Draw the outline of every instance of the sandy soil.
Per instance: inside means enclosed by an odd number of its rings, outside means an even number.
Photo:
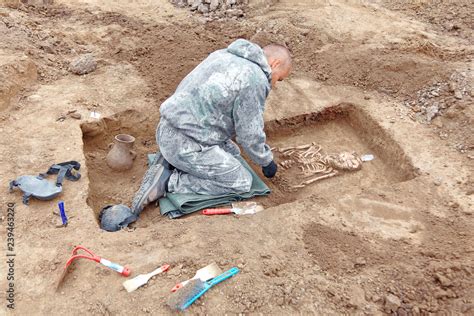
[[[61,0],[45,6],[26,6],[16,1],[0,1],[0,125],[1,139],[0,174],[1,184],[2,262],[15,252],[14,309],[7,308],[7,263],[2,263],[0,278],[2,311],[15,315],[73,314],[172,314],[166,303],[171,288],[178,282],[193,276],[195,271],[215,260],[223,270],[238,266],[242,272],[209,292],[188,310],[194,314],[379,314],[416,315],[433,313],[474,314],[474,211],[473,191],[474,150],[472,70],[472,4],[452,5],[441,1],[422,2],[417,6],[402,6],[403,1],[251,1],[245,19],[204,23],[206,18],[172,6],[168,1],[71,1]],[[327,152],[354,151],[376,155],[360,171],[342,174],[295,192],[284,192],[275,181],[266,181],[273,191],[269,197],[256,199],[266,210],[254,216],[207,217],[196,214],[175,221],[160,217],[159,210],[151,205],[131,228],[114,234],[99,230],[97,216],[101,207],[110,203],[129,203],[146,169],[146,154],[156,151],[155,128],[159,120],[159,106],[173,91],[182,78],[209,53],[241,37],[263,44],[274,41],[287,44],[294,56],[294,74],[271,93],[265,114],[268,142],[273,146],[293,146],[317,141]],[[58,229],[57,201],[31,201],[29,206],[22,205],[20,192],[8,194],[8,182],[20,175],[45,172],[52,163],[77,159],[81,164],[82,180],[75,182],[66,181],[62,195],[71,223]],[[59,293],[54,286],[74,245],[82,244],[107,259],[130,266],[134,275],[148,272],[167,262],[171,270],[151,280],[148,285],[130,294],[121,285],[125,278],[94,263],[82,261],[72,269]],[[105,163],[108,145],[119,132],[135,136],[137,157],[131,170],[121,173],[110,170]],[[420,101],[420,92],[435,86],[453,87],[445,90],[435,99],[446,105],[429,125],[416,119],[417,112],[407,103]],[[69,62],[82,53],[93,53],[98,63],[96,71],[80,77],[68,71]],[[15,251],[7,251],[8,203],[15,203]],[[71,117],[70,111],[81,114],[79,119]],[[90,117],[92,112],[101,114],[100,119]]]

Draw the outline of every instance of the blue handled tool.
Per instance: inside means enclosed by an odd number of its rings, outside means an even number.
[[[239,268],[234,267],[220,275],[209,281],[204,282],[199,279],[192,280],[185,286],[181,290],[176,292],[169,300],[168,304],[171,308],[179,310],[184,310],[192,304],[212,287],[217,284],[239,273]]]
[[[64,203],[63,201],[59,201],[58,203],[59,209],[60,214],[63,225],[63,226],[67,226],[68,223],[68,219],[65,212]]]

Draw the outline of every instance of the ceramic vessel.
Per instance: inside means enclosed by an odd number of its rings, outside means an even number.
[[[131,169],[133,165],[134,160],[136,157],[136,153],[132,149],[134,145],[135,139],[133,136],[126,134],[119,134],[115,136],[114,143],[108,144],[111,149],[107,155],[106,158],[107,165],[111,168],[118,171],[122,171]]]

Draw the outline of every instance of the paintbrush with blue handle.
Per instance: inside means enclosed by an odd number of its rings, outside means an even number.
[[[181,289],[172,295],[169,300],[168,304],[172,309],[179,310],[184,310],[192,304],[212,287],[217,284],[239,273],[239,268],[234,267],[220,275],[206,282],[201,281],[200,279],[196,279],[192,280],[188,283]]]

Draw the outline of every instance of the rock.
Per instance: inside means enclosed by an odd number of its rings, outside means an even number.
[[[432,122],[433,125],[439,128],[442,128],[443,126],[443,124],[440,117],[436,117]]]
[[[454,93],[455,98],[459,100],[461,100],[463,97],[463,95],[461,91],[460,90],[456,90]]]
[[[226,15],[230,17],[241,17],[245,14],[244,13],[241,9],[230,9],[226,11]]]
[[[75,119],[80,120],[82,117],[80,113],[75,112],[68,115],[70,116],[70,117]]]
[[[187,6],[187,0],[178,0],[177,2],[176,0],[176,5],[179,7],[183,8]]]
[[[366,265],[366,261],[363,257],[360,257],[356,258],[354,265],[356,267],[364,266]]]
[[[95,70],[97,66],[97,62],[92,54],[85,54],[78,57],[71,62],[69,66],[69,70],[75,74],[80,75],[88,74],[89,73]]]
[[[30,95],[27,99],[29,100],[27,101],[34,102],[38,102],[42,100],[43,99],[40,95],[36,94],[32,94],[34,95]]]
[[[203,4],[203,3],[199,5],[197,9],[198,11],[199,12],[205,14],[203,13],[208,13],[209,11],[209,6],[207,4]]]
[[[193,1],[191,5],[191,10],[193,10],[193,11],[198,9],[198,7],[202,4],[202,0],[191,0]]]
[[[439,111],[439,107],[438,103],[434,103],[433,105],[429,106],[426,110],[426,118],[428,122],[431,122],[432,119],[438,115]]]
[[[450,82],[448,86],[449,92],[453,93],[456,89],[456,85],[455,82]]]
[[[219,0],[210,0],[210,4],[209,9],[210,11],[214,11],[218,8],[219,4]]]
[[[390,313],[393,312],[397,312],[398,309],[401,305],[401,300],[396,296],[392,294],[389,294],[385,296],[385,304],[384,304],[386,312]]]
[[[354,307],[363,308],[367,303],[365,297],[365,293],[364,291],[361,287],[357,286],[353,286],[349,291],[349,304]]]
[[[307,36],[310,32],[310,30],[309,29],[305,29],[301,31],[301,35],[303,36]]]
[[[452,282],[448,278],[443,275],[439,273],[438,272],[435,276],[435,277],[440,283],[443,287],[448,287],[452,285]]]

